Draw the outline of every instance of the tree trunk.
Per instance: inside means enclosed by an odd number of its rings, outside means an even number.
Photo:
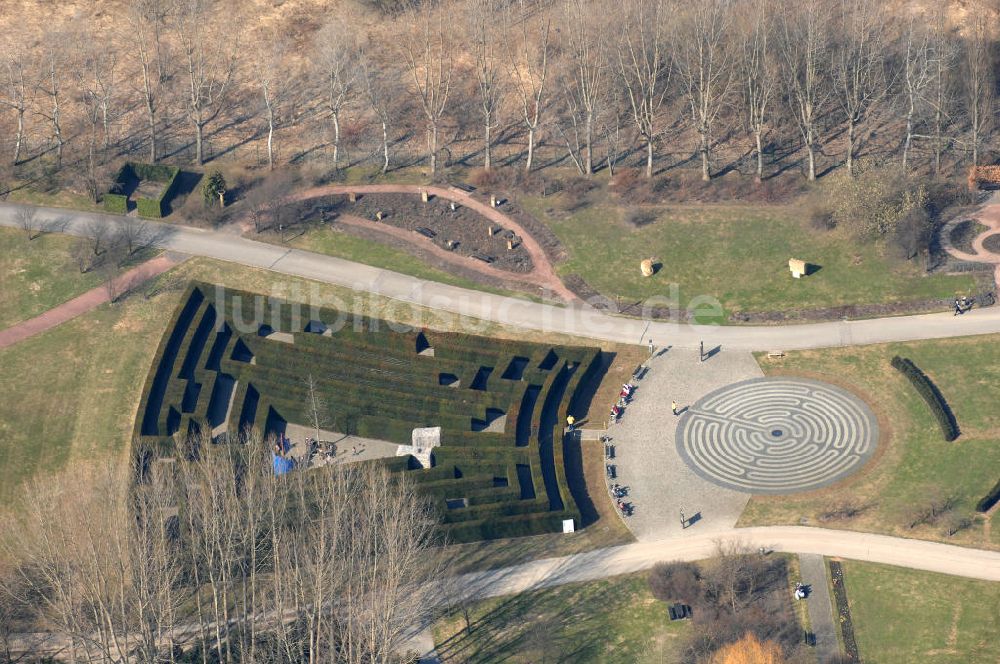
[[[333,161],[334,169],[339,171],[339,149],[340,135],[339,112],[334,111],[332,115],[333,119],[334,132]]]
[[[908,160],[908,155],[911,146],[913,130],[913,124],[912,120],[915,110],[913,101],[911,97],[909,108],[906,117],[906,132],[901,163],[903,172],[906,173]]]
[[[530,172],[532,168],[534,148],[534,138],[535,130],[533,126],[529,126],[528,131],[528,138],[527,157],[525,169],[526,172]]]
[[[203,152],[203,124],[195,120],[194,124],[196,137],[196,162],[200,165],[204,163]]]
[[[701,144],[700,148],[702,165],[702,181],[707,182],[711,180],[711,176],[709,160],[709,139],[707,130],[702,130],[700,133]]]
[[[435,121],[431,126],[430,135],[431,139],[430,150],[430,157],[431,173],[432,175],[436,174],[437,168],[437,156],[438,148],[437,150],[438,130],[437,124]]]
[[[846,165],[849,177],[854,175],[853,163],[853,159],[855,140],[856,123],[854,119],[850,117],[848,124],[848,141]]]
[[[389,165],[389,154],[388,137],[387,124],[384,120],[381,122],[382,130],[383,156],[384,158],[381,172],[384,176],[387,173]]]
[[[14,159],[14,166],[18,165],[20,162],[20,155],[22,147],[24,132],[24,115],[25,111],[22,109],[18,109],[17,118],[17,124],[18,126],[15,146]]]
[[[586,118],[585,135],[585,143],[586,155],[584,165],[584,175],[589,176],[593,173],[592,148],[593,135],[592,120],[592,116],[589,112]]]
[[[806,144],[808,159],[808,175],[807,177],[809,181],[815,181],[816,177],[815,162],[815,155],[812,137],[812,129],[811,125],[807,131]]]
[[[484,170],[490,171],[492,163],[491,156],[492,128],[491,127],[491,118],[488,114],[485,126],[485,145],[484,166]]]
[[[762,138],[760,129],[755,134],[756,153],[757,163],[756,180],[758,183],[762,182],[763,176]]]
[[[274,166],[273,151],[274,118],[273,110],[269,104],[268,109],[268,128],[267,149],[269,170],[273,170]]]
[[[654,152],[654,145],[652,137],[647,137],[647,149],[646,172],[646,177],[650,180],[653,176]]]

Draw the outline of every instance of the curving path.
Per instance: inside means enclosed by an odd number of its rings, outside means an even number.
[[[434,196],[453,201],[475,211],[488,220],[514,232],[521,238],[523,246],[531,258],[534,267],[528,274],[520,275],[493,268],[487,265],[479,265],[435,247],[435,255],[449,262],[461,261],[462,266],[496,277],[526,282],[545,289],[568,302],[580,301],[578,296],[564,286],[544,251],[532,235],[517,222],[498,209],[480,201],[469,193],[454,187],[448,187],[399,184],[371,184],[367,185],[328,185],[297,192],[291,197],[291,201],[302,201],[329,195],[345,195],[352,192],[361,194],[370,193],[404,193],[418,195],[425,191]],[[352,215],[344,215],[350,224],[371,227],[370,223]],[[389,228],[379,228],[384,232],[411,239],[413,235],[405,230],[395,234]]]
[[[949,254],[961,260],[995,265],[994,276],[995,285],[1000,289],[1000,254],[989,251],[983,246],[987,238],[1000,235],[1000,192],[994,192],[988,201],[968,218],[987,226],[987,230],[983,232],[973,239],[972,245],[974,253],[969,253],[958,249],[953,246],[951,240],[951,234],[954,224],[949,224],[942,229],[941,238],[942,245]]]

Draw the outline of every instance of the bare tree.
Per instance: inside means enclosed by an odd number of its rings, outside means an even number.
[[[905,110],[905,135],[901,162],[902,170],[906,173],[910,154],[920,110],[928,105],[928,95],[934,82],[939,54],[935,52],[931,31],[927,30],[922,22],[918,23],[916,17],[910,16],[903,38],[904,42],[902,69],[902,94]]]
[[[3,93],[0,97],[0,106],[4,106],[15,112],[17,124],[13,160],[15,166],[19,164],[25,141],[25,116],[30,100],[29,95],[30,89],[26,81],[26,70],[29,66],[27,51],[13,44],[9,37],[3,47],[3,82],[2,89]]]
[[[710,158],[713,126],[727,99],[733,78],[730,55],[727,51],[727,43],[724,38],[729,28],[730,20],[730,0],[703,0],[690,6],[680,28],[687,37],[679,40],[677,44],[676,66],[688,99],[692,119],[699,137],[699,152],[701,159],[702,181],[711,180],[711,162]]]
[[[285,89],[287,87],[288,73],[282,66],[287,46],[283,38],[273,32],[266,32],[258,41],[258,46],[253,55],[253,74],[261,95],[267,123],[267,146],[268,168],[274,169],[274,152],[273,148],[276,116],[277,109],[282,100]]]
[[[33,240],[36,236],[39,226],[37,215],[37,209],[31,206],[21,206],[16,209],[15,215],[18,225],[26,234],[28,241]]]
[[[240,15],[228,9],[216,0],[183,0],[178,15],[176,28],[178,40],[182,47],[187,91],[186,113],[195,134],[195,157],[198,164],[204,164],[204,132],[207,125],[219,116],[225,106],[232,87],[241,50],[242,22]]]
[[[837,34],[839,38],[835,40],[832,67],[833,80],[837,98],[847,124],[847,146],[846,165],[848,173],[853,175],[858,126],[864,121],[872,105],[880,98],[887,94],[888,86],[885,69],[885,39],[887,20],[881,0],[840,0],[837,18]]]
[[[829,13],[826,0],[805,0],[797,5],[785,5],[777,23],[779,34],[779,48],[781,55],[781,70],[787,99],[807,153],[807,178],[811,181],[816,179],[816,155],[818,136],[817,122],[825,109],[829,96],[829,85],[824,73],[827,66]]]
[[[777,78],[777,63],[773,53],[774,41],[772,37],[775,6],[773,0],[744,0],[740,6],[738,33],[738,71],[742,118],[747,131],[753,137],[756,160],[756,181],[761,182],[763,178],[763,158],[764,136],[769,126],[770,106],[775,90]]]
[[[492,133],[494,128],[498,126],[498,116],[503,98],[503,80],[501,72],[499,23],[498,19],[499,9],[497,0],[468,0],[465,12],[468,20],[469,42],[472,48],[474,59],[474,67],[479,95],[479,105],[484,131],[484,169],[488,171],[492,166]]]
[[[320,433],[324,426],[328,425],[328,406],[324,397],[319,388],[319,386],[312,373],[309,373],[305,381],[307,393],[307,402],[306,407],[310,423],[314,431],[314,440],[318,442],[321,437]]]
[[[536,134],[541,119],[550,48],[550,19],[546,17],[539,21],[533,16],[524,0],[508,4],[503,16],[502,32],[509,78],[517,95],[522,118],[527,131],[527,152],[525,171],[530,172],[533,164]],[[528,28],[535,25],[539,26],[536,34]]]
[[[562,91],[562,122],[559,127],[566,143],[571,157],[581,174],[589,176],[594,172],[594,133],[608,93],[608,61],[606,28],[604,24],[603,5],[589,0],[563,0],[560,17],[564,36],[562,46],[565,59],[562,65],[561,87]]]
[[[47,45],[44,58],[44,74],[37,87],[49,100],[49,105],[47,109],[42,109],[38,112],[51,123],[53,134],[53,138],[56,148],[57,166],[61,168],[64,148],[66,141],[63,134],[62,104],[64,95],[63,86],[63,76],[66,65],[66,54],[64,50],[66,35],[58,30],[58,26],[47,33],[44,38]]]
[[[150,233],[150,228],[148,223],[139,219],[131,217],[126,217],[119,223],[117,234],[119,239],[126,249],[127,256],[131,257],[137,251],[142,249],[148,245]]]
[[[426,122],[427,151],[432,176],[437,172],[438,141],[441,121],[449,100],[454,56],[452,40],[445,22],[448,17],[442,8],[428,8],[421,6],[402,17],[399,44],[401,55]]]
[[[991,57],[990,19],[985,7],[977,7],[968,13],[966,30],[964,71],[965,93],[965,110],[969,127],[969,148],[974,168],[979,164],[980,148],[988,133],[993,118],[995,98],[995,83]]]
[[[105,243],[108,239],[110,234],[110,226],[102,220],[95,217],[88,220],[83,227],[84,235],[89,241],[92,252],[95,257],[100,256],[105,249]]]
[[[162,25],[155,0],[129,0],[126,10],[126,37],[130,46],[126,52],[132,53],[137,63],[141,80],[140,89],[147,120],[150,162],[155,163],[158,157],[157,146],[157,116],[161,85],[165,77],[159,57],[160,31]],[[161,67],[158,71],[154,71],[154,65]]]
[[[381,174],[387,173],[389,166],[389,131],[391,95],[385,69],[370,61],[367,53],[362,51],[359,59],[360,65],[360,73],[366,98],[371,109],[377,117],[381,127],[381,142],[383,157]]]
[[[334,129],[333,148],[333,169],[339,169],[341,133],[341,115],[345,106],[354,94],[357,75],[357,39],[347,21],[338,16],[332,16],[317,34],[316,45],[319,63],[325,83],[326,101]]]
[[[646,144],[646,177],[651,178],[653,174],[654,152],[654,140],[659,131],[660,110],[669,89],[671,67],[666,26],[669,10],[666,0],[633,0],[624,4],[621,36],[617,42],[618,68],[632,111],[633,118],[637,131]]]
[[[957,59],[957,48],[949,33],[948,27],[947,8],[939,5],[933,12],[930,24],[932,35],[933,49],[937,56],[935,61],[932,100],[934,115],[933,127],[934,173],[939,173],[941,157],[944,148],[943,129],[949,117],[952,103],[951,77],[949,75]]]

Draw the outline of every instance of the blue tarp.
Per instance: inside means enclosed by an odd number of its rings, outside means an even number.
[[[273,471],[275,476],[279,476],[287,473],[294,469],[294,461],[288,458],[282,457],[272,453],[273,465]]]

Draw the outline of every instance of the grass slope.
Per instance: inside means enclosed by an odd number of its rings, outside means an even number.
[[[565,245],[571,257],[558,268],[562,274],[578,273],[593,287],[606,296],[640,299],[655,296],[671,296],[670,284],[678,284],[680,306],[685,307],[698,295],[719,299],[727,316],[734,311],[769,311],[873,303],[885,303],[953,297],[956,292],[969,292],[975,284],[971,276],[926,275],[916,263],[892,260],[880,254],[875,244],[858,245],[835,232],[822,232],[810,229],[802,212],[793,207],[754,205],[666,205],[647,208],[656,215],[655,223],[636,229],[622,222],[623,208],[613,204],[598,204],[567,215],[550,213],[556,200],[537,197],[519,197],[519,202],[533,215],[547,223]],[[821,266],[820,270],[807,278],[792,280],[786,264],[793,257]],[[662,261],[662,270],[651,279],[640,276],[639,261],[652,256]]]
[[[608,664],[668,663],[678,661],[677,644],[689,627],[686,623],[670,623],[666,604],[652,597],[644,574],[632,574],[594,582],[575,584],[481,602],[468,608],[473,631],[467,633],[463,611],[456,610],[443,616],[433,627],[437,651],[443,662],[497,662],[522,663],[559,661]]]
[[[935,493],[957,497],[956,514],[971,516],[974,504],[1000,477],[1000,411],[994,406],[1000,398],[1000,334],[953,339],[795,352],[780,361],[759,360],[766,374],[803,374],[840,384],[865,398],[880,416],[881,437],[875,458],[859,474],[832,488],[799,496],[752,497],[740,524],[797,523],[804,517],[815,523],[820,512],[849,498],[869,506],[863,514],[851,520],[825,522],[825,526],[884,532],[997,548],[998,540],[985,532],[980,519],[970,529],[946,538],[943,523],[909,529],[905,524],[908,511]],[[904,377],[888,365],[895,354],[911,358],[936,383],[954,411],[962,433],[955,443],[946,443],[928,407]]]
[[[18,229],[0,228],[0,329],[31,318],[82,293],[100,283],[100,276],[95,272],[81,275],[71,256],[71,249],[74,239],[66,235],[44,234],[28,242],[24,232]]]
[[[997,637],[1000,632],[1000,583],[992,583],[848,560],[844,565],[846,583],[856,637],[862,657],[867,664],[894,664],[900,662],[920,662],[924,664],[992,664],[997,662]]]

